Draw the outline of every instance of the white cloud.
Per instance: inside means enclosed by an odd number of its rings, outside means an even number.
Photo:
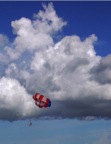
[[[17,80],[6,77],[2,77],[0,80],[0,90],[1,88],[0,93],[0,119],[4,119],[7,120],[5,119],[11,120],[18,119],[24,117],[28,117],[26,116],[30,113],[28,112],[32,112],[32,115],[34,110],[33,102],[30,96],[26,91],[24,87],[20,85],[20,84]]]
[[[52,34],[57,33],[65,24],[66,26],[66,22],[63,22],[63,20],[57,16],[57,15],[54,9],[52,4],[50,3],[47,5],[49,6],[43,5],[43,9],[44,7],[45,11],[39,11],[39,13],[34,15],[35,19],[33,20],[27,19],[29,18],[22,17],[21,19],[13,21],[12,22],[11,24],[13,29],[14,34],[16,34],[17,35],[12,45],[13,49],[8,47],[8,49],[6,49],[7,53],[10,57],[10,59],[18,59],[23,52],[27,50],[31,52],[36,51],[34,50],[45,49],[49,47],[49,46],[54,45],[53,38],[52,39]]]
[[[0,62],[6,62],[6,59],[4,51],[4,46],[9,43],[8,37],[6,35],[2,34],[0,34]]]
[[[39,13],[34,15],[35,19],[31,20],[25,17],[18,20],[12,21],[12,27],[16,36],[13,42],[6,44],[3,39],[4,47],[3,51],[1,51],[0,56],[1,71],[0,78],[0,90],[1,88],[0,99],[1,104],[0,109],[0,119],[13,120],[21,118],[32,117],[48,116],[57,117],[61,117],[65,118],[68,117],[72,118],[77,117],[85,117],[89,118],[94,117],[111,117],[110,108],[111,110],[111,97],[110,74],[110,56],[103,58],[96,55],[94,48],[94,44],[97,40],[97,37],[93,34],[82,41],[79,36],[74,35],[70,36],[66,36],[56,43],[54,43],[53,37],[54,33],[55,33],[62,29],[66,24],[62,19],[58,17],[51,2],[47,5],[49,6],[43,5],[44,11],[39,11]],[[52,104],[51,108],[45,109],[39,109],[34,105],[34,101],[32,100],[32,96],[35,92],[39,92],[45,95],[51,99]],[[1,61],[2,57],[8,61]]]
[[[6,44],[8,43],[8,37],[2,34],[0,34],[0,50],[1,48],[2,47]]]
[[[54,4],[50,3],[47,5],[49,6],[43,5],[43,7],[45,11],[39,11],[39,13],[34,15],[35,19],[36,18],[38,19],[34,21],[34,25],[39,32],[41,33],[45,33],[52,34],[56,32],[61,29],[61,28],[67,24],[67,23],[62,20],[62,18],[59,18],[56,13],[56,12],[53,7],[53,5]]]
[[[100,60],[98,65],[96,65],[91,69],[92,79],[100,83],[101,84],[108,84],[109,83],[110,85],[111,81],[111,65],[110,61],[111,59],[111,55],[107,55],[109,56],[103,58]]]

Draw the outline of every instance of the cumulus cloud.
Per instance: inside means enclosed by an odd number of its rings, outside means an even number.
[[[44,5],[43,6],[43,7],[45,11],[39,11],[38,14],[34,14],[34,18],[35,19],[31,20],[27,18],[23,17],[22,18],[18,20],[12,21],[11,25],[13,29],[14,34],[16,34],[17,35],[13,43],[11,48],[8,47],[6,50],[8,55],[10,56],[10,59],[18,59],[23,52],[26,51],[26,50],[31,52],[36,51],[40,49],[48,48],[50,46],[54,45],[53,38],[53,34],[58,32],[62,27],[66,25],[66,22],[63,21],[62,18],[59,18],[56,13],[56,12],[53,7],[52,3],[51,2],[48,6]]]
[[[111,62],[110,64],[111,59],[111,55],[108,55],[108,56],[101,59],[99,63],[100,64],[98,64],[93,67],[92,67],[91,71],[90,71],[92,75],[92,79],[96,81],[101,84],[108,84],[109,83],[110,85],[111,81]]]
[[[8,43],[8,37],[3,34],[0,34],[0,48],[4,46],[4,45]]]
[[[28,18],[23,17],[18,20],[13,20],[11,24],[15,38],[13,42],[6,41],[9,40],[1,34],[0,39],[2,45],[2,49],[0,55],[0,63],[1,67],[0,80],[0,119],[7,120],[13,120],[29,118],[50,117],[61,118],[84,118],[89,119],[93,117],[106,117],[111,118],[111,99],[110,72],[111,68],[110,61],[111,57],[110,55],[103,58],[101,56],[97,56],[94,47],[94,43],[98,40],[94,33],[90,35],[90,36],[83,40],[77,35],[66,36],[61,39],[57,42],[54,41],[54,35],[58,33],[68,23],[61,19],[57,14],[52,3],[47,4],[49,5],[43,5],[43,10],[41,10],[36,14],[34,14],[34,18],[32,20]],[[43,94],[47,97],[51,99],[52,103],[51,108],[44,109],[40,109],[35,106],[32,96],[35,92],[39,92]]]
[[[0,93],[0,119],[4,119],[13,120],[17,118],[21,118],[25,116],[27,116],[28,113],[32,112],[33,114],[33,104],[31,100],[31,98],[23,86],[21,86],[18,80],[5,77],[2,77],[0,80],[0,90],[1,88]]]

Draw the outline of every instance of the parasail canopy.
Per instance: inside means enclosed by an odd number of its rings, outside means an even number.
[[[44,108],[42,107],[46,108],[51,106],[51,102],[50,99],[46,98],[44,95],[37,93],[36,92],[33,96],[34,101],[35,99],[35,104],[40,108]]]

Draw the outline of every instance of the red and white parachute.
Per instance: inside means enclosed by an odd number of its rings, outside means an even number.
[[[35,103],[39,108],[43,108],[44,106],[44,108],[49,107],[51,106],[51,102],[50,99],[46,98],[45,96],[38,93],[35,93],[33,96],[34,101],[35,99]]]

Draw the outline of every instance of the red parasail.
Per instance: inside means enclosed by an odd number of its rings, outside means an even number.
[[[35,104],[40,108],[44,108],[42,107],[46,108],[51,106],[51,102],[50,99],[46,98],[45,96],[40,94],[41,93],[35,93],[33,96],[34,101],[35,99]]]

